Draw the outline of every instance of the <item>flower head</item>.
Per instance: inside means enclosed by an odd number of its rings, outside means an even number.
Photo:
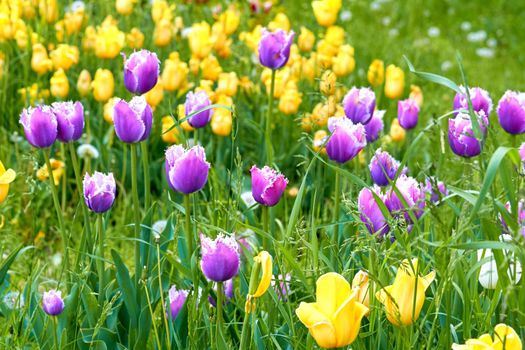
[[[129,59],[125,59],[124,66],[124,82],[125,86],[130,92],[141,95],[149,91],[157,84],[160,68],[160,63],[156,54],[147,50],[141,50],[131,54]]]
[[[472,121],[469,115],[464,113],[458,113],[456,117],[452,119],[449,119],[449,126],[448,137],[450,146],[452,150],[456,155],[464,157],[471,157],[479,155],[481,152],[481,145],[480,141],[476,139],[473,129]],[[483,110],[481,110],[475,114],[478,119],[479,125],[483,134],[487,133],[488,120],[487,116]]]
[[[497,111],[498,119],[501,126],[505,131],[511,134],[521,134],[525,132],[525,93],[517,92],[507,90],[498,103]]]
[[[259,59],[261,65],[271,69],[278,69],[282,67],[287,63],[290,56],[290,49],[294,36],[294,31],[287,33],[281,29],[271,32],[264,28],[261,31],[261,38],[258,45]]]
[[[419,112],[420,110],[419,106],[415,100],[409,98],[409,99],[398,101],[398,118],[400,126],[406,129],[412,129],[417,125]]]
[[[64,309],[64,302],[61,295],[61,291],[52,290],[44,292],[42,300],[42,306],[45,313],[51,316],[56,316],[62,313]]]
[[[383,131],[384,125],[383,118],[386,110],[375,110],[371,119],[365,126],[366,137],[367,143],[371,143],[377,140],[381,131]]]
[[[358,198],[358,207],[361,221],[363,222],[370,233],[373,234],[379,233],[380,236],[385,234],[389,231],[389,227],[374,195],[374,194],[385,203],[386,198],[381,192],[379,186],[374,186],[372,189],[364,188],[360,191]]]
[[[376,101],[374,92],[369,88],[361,88],[353,87],[345,96],[343,100],[343,106],[346,117],[350,119],[354,123],[360,123],[364,125],[370,121],[374,113]]]
[[[96,171],[92,176],[86,173],[83,182],[84,201],[89,209],[96,213],[103,213],[109,210],[113,205],[116,195],[116,184],[112,173],[104,174]]]
[[[250,170],[252,179],[252,194],[255,201],[262,205],[269,206],[273,206],[277,204],[282,196],[287,185],[288,181],[286,177],[275,170],[265,165],[261,170],[254,165]]]
[[[361,124],[353,124],[349,119],[337,117],[333,117],[328,120],[328,128],[332,134],[326,144],[326,150],[327,154],[330,159],[339,163],[344,163],[354,158],[366,145],[366,132],[364,126]]]
[[[202,91],[190,92],[186,95],[186,101],[184,105],[184,112],[186,116],[188,116],[207,107],[209,107],[211,104],[210,98],[206,92],[201,90]],[[188,123],[195,128],[201,128],[207,125],[210,121],[213,114],[213,109],[207,109],[196,114],[192,116],[188,119]]]
[[[492,101],[487,91],[481,88],[477,87],[473,87],[468,90],[474,112],[478,112],[483,111],[486,116],[489,116],[492,109]],[[469,109],[467,96],[465,86],[460,86],[461,93],[456,93],[454,98],[453,107],[455,111],[461,110],[468,111]]]
[[[185,303],[188,296],[188,290],[179,290],[173,285],[169,290],[169,313],[172,319],[175,320],[180,312]]]
[[[173,145],[166,150],[166,159],[165,166],[168,183],[173,190],[186,194],[193,193],[203,188],[207,181],[210,165],[206,160],[206,156],[204,148],[200,146],[195,146],[189,149],[185,149],[182,145]]]
[[[84,109],[82,103],[78,102],[56,102],[52,104],[52,110],[57,119],[57,138],[61,141],[65,143],[78,140],[82,136],[84,125]]]
[[[400,163],[387,152],[380,149],[377,149],[375,154],[372,158],[370,162],[369,167],[372,179],[374,183],[380,186],[387,186],[395,177],[399,167]]]
[[[113,108],[113,120],[115,128],[115,131],[120,140],[126,143],[135,143],[143,141],[147,139],[151,131],[152,123],[152,111],[150,107],[143,96],[134,96],[129,103],[123,100],[118,99]]]
[[[51,146],[56,140],[58,132],[58,124],[56,116],[50,106],[38,106],[34,108],[30,107],[23,110],[20,116],[20,122],[22,125],[28,142],[33,146],[39,148],[45,148]]]
[[[518,335],[513,328],[504,324],[498,324],[494,329],[494,338],[489,334],[484,334],[476,339],[468,339],[465,344],[462,345],[454,343],[452,346],[452,350],[498,350],[502,349],[509,350],[522,350],[522,343]]]
[[[9,190],[9,184],[13,182],[16,178],[16,174],[14,170],[10,169],[5,169],[4,165],[0,160],[0,204],[4,202],[7,197]]]
[[[201,261],[200,265],[203,273],[207,279],[217,282],[223,282],[229,280],[238,274],[240,263],[240,249],[235,237],[224,236],[220,233],[214,241],[203,234],[200,235],[201,247]]]

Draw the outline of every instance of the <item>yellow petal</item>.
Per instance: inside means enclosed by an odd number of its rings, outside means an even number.
[[[334,327],[325,315],[316,307],[318,307],[317,303],[307,303],[301,302],[299,306],[296,310],[296,313],[300,321],[308,328],[310,333],[320,347],[327,348],[333,348],[338,346],[337,343],[336,333]]]
[[[262,274],[260,282],[256,290],[253,295],[253,297],[259,297],[263,295],[266,291],[270,285],[272,277],[272,258],[270,254],[266,251],[261,251],[255,258],[254,256],[254,261],[261,264]]]
[[[357,293],[355,290],[348,299],[342,304],[333,317],[337,341],[337,348],[351,344],[356,338],[359,332],[362,319],[368,311],[368,308],[362,304],[356,301]]]
[[[433,271],[423,277],[421,277],[422,282],[423,282],[424,287],[425,291],[434,280],[435,278],[435,271]]]
[[[324,313],[328,315],[333,315],[343,303],[345,303],[352,293],[350,285],[344,278],[344,277],[334,272],[330,272],[321,276],[317,281],[316,286],[316,300],[319,308]]]
[[[0,160],[0,175],[3,174],[6,170],[2,162]]]
[[[494,341],[493,345],[493,349],[498,350],[522,350],[522,343],[519,337],[513,328],[504,324],[498,324],[495,328]]]
[[[5,185],[10,183],[14,181],[16,177],[16,174],[14,170],[10,169],[9,169],[0,175],[0,184]],[[1,174],[1,170],[0,172]]]

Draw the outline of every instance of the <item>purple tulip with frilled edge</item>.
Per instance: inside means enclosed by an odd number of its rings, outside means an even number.
[[[452,150],[456,155],[464,157],[471,157],[479,155],[481,151],[481,147],[480,143],[476,138],[474,133],[471,119],[469,115],[464,113],[460,113],[454,118],[449,120],[449,124],[448,137],[450,146]],[[485,136],[489,122],[484,112],[481,111],[476,114],[478,118],[479,125],[482,132]]]
[[[398,101],[398,119],[400,126],[407,130],[410,129],[415,128],[418,122],[418,117],[420,109],[419,106],[415,100],[409,98],[409,99]]]
[[[83,105],[79,102],[73,102],[69,101],[67,102],[56,102],[51,105],[52,109],[57,119],[58,128],[57,129],[57,138],[61,141],[65,143],[78,140],[82,135],[84,127],[84,110]]]
[[[380,149],[377,149],[375,154],[372,158],[369,165],[369,169],[371,174],[371,177],[375,184],[382,186],[387,186],[390,181],[394,180],[396,174],[401,163],[395,159],[387,152]]]
[[[328,119],[328,130],[332,133],[326,145],[326,150],[328,157],[332,160],[342,164],[354,158],[366,145],[366,132],[364,126],[361,124],[353,124],[349,119],[337,117],[333,117]]]
[[[251,169],[252,187],[252,194],[256,202],[262,205],[271,207],[276,205],[278,203],[284,192],[288,183],[288,179],[283,175],[279,173],[275,170],[265,165],[261,170],[254,165]]]
[[[478,87],[469,88],[469,93],[472,104],[473,110],[476,112],[483,110],[486,116],[490,115],[492,108],[492,101],[487,91]],[[464,86],[460,86],[461,93],[456,93],[453,103],[453,107],[455,111],[462,110],[467,111],[469,110],[468,101],[466,93]]]
[[[371,189],[367,188],[363,188],[360,192],[358,198],[358,208],[361,220],[365,225],[368,231],[372,234],[378,233],[381,236],[389,232],[389,227],[383,214],[373,194],[375,193],[381,201],[385,202],[385,196],[381,192],[378,186],[374,185]]]
[[[233,278],[238,273],[240,264],[240,248],[234,236],[227,236],[220,234],[213,240],[200,233],[201,251],[201,261],[200,263],[201,269],[205,277],[209,280],[217,282],[224,282]]]
[[[371,143],[377,140],[379,136],[379,133],[383,130],[384,126],[383,118],[386,110],[375,110],[371,119],[365,126],[366,137],[367,143]]]
[[[424,186],[425,192],[429,194],[430,198],[430,202],[434,204],[438,202],[440,202],[439,201],[441,197],[445,197],[448,195],[448,191],[443,181],[438,181],[437,179],[433,178],[427,178],[425,182],[425,188]]]
[[[212,104],[210,99],[208,95],[205,91],[198,91],[194,92],[189,92],[186,96],[186,100],[184,106],[185,116],[188,116],[209,106]],[[190,125],[195,128],[201,128],[207,125],[210,121],[212,117],[213,113],[213,109],[207,109],[196,114],[192,116],[187,120]]]
[[[56,140],[58,132],[58,124],[57,119],[50,106],[45,106],[30,107],[23,110],[20,116],[20,122],[22,125],[28,142],[33,146],[39,148],[46,148],[52,145]]]
[[[405,221],[409,224],[413,223],[408,211],[412,211],[415,217],[418,218],[423,214],[423,210],[425,206],[425,193],[420,184],[413,178],[403,174],[398,177],[395,183],[395,186],[406,202],[407,206],[406,208],[394,188],[389,189],[386,195],[385,202],[386,206],[393,215],[400,213],[404,214]]]
[[[45,313],[51,316],[56,316],[62,313],[65,307],[64,302],[61,295],[61,291],[51,290],[44,293],[42,299],[42,306]]]
[[[345,96],[343,100],[343,106],[346,117],[350,119],[355,124],[359,123],[365,125],[372,119],[374,112],[376,102],[375,93],[369,88],[364,87],[362,88],[352,87],[350,91]]]
[[[141,95],[149,91],[157,84],[160,68],[160,63],[156,54],[147,50],[140,50],[140,51],[132,53],[127,60],[124,54],[124,84],[127,90],[135,94]]]
[[[281,29],[271,32],[264,27],[261,32],[261,36],[258,47],[259,59],[261,65],[274,70],[283,67],[288,62],[290,55],[290,50],[294,37],[295,33],[291,31],[287,33]]]
[[[188,296],[188,290],[178,290],[174,284],[169,290],[169,312],[172,320],[175,320],[180,312],[185,303]]]
[[[166,175],[168,183],[173,190],[186,194],[193,193],[202,189],[207,182],[210,165],[206,160],[206,156],[204,148],[198,145],[186,150],[182,145],[173,145],[166,150],[166,160],[165,165]]]
[[[233,279],[231,279],[224,282],[224,294],[225,298],[223,298],[224,303],[226,303],[233,298],[234,294],[233,287]],[[208,298],[209,303],[214,307],[216,307],[216,302],[215,298],[211,295],[209,295]],[[216,293],[217,291],[217,287],[215,283],[213,287],[213,288]]]
[[[514,134],[521,134],[525,132],[525,93],[516,92],[508,90],[503,95],[498,104],[497,111],[498,119],[501,126],[507,133]]]
[[[109,210],[112,206],[116,196],[116,184],[112,173],[104,174],[96,171],[92,176],[86,173],[84,177],[83,184],[84,201],[90,210],[96,213],[103,213]]]
[[[114,107],[114,123],[115,131],[120,140],[126,143],[135,143],[143,141],[147,139],[151,131],[153,117],[151,107],[147,104],[146,99],[142,96],[134,96],[129,103],[121,99],[117,101]]]

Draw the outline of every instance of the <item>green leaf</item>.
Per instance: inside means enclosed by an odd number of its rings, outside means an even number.
[[[124,302],[129,313],[133,324],[134,323],[138,322],[138,318],[139,314],[138,309],[136,292],[133,284],[131,280],[129,271],[119,255],[116,251],[112,249],[111,252],[116,268],[117,272],[116,277],[124,299]]]

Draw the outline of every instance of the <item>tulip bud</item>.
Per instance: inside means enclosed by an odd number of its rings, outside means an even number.
[[[416,85],[411,85],[410,87],[411,91],[409,95],[409,98],[415,100],[419,107],[421,108],[423,103],[423,95],[422,91],[420,87]]]
[[[400,97],[403,93],[404,89],[404,73],[402,69],[392,64],[387,67],[386,72],[386,80],[384,89],[386,97],[392,99],[396,99]]]
[[[115,6],[118,13],[124,16],[127,16],[133,13],[133,7],[135,0],[116,0]]]
[[[144,41],[144,35],[138,28],[134,27],[134,29],[133,27],[127,35],[126,33],[126,41],[129,48],[134,49],[139,49],[143,47]]]
[[[371,159],[369,167],[372,179],[377,185],[382,186],[386,186],[394,179],[398,169],[400,165],[400,162],[393,158],[389,153],[385,151],[381,151],[381,148],[376,150],[375,154]]]
[[[36,73],[40,75],[45,73],[51,70],[53,65],[52,61],[49,59],[46,48],[42,44],[38,43],[33,45],[32,50],[31,67]]]
[[[264,295],[271,283],[272,277],[272,272],[273,260],[270,254],[266,251],[261,251],[258,255],[253,258],[254,262],[252,269],[250,281],[250,288],[245,305],[245,312],[248,313],[252,312],[255,308],[255,298],[259,298]],[[256,281],[259,275],[259,271],[261,272],[261,276],[259,282],[257,286],[252,285],[252,281]]]
[[[357,291],[356,300],[368,308],[369,306],[369,291],[370,287],[369,282],[369,277],[366,271],[360,270],[354,277],[352,281],[352,289]]]
[[[468,90],[474,112],[478,112],[483,111],[488,118],[492,109],[492,101],[487,91],[479,87],[475,87]],[[460,86],[461,93],[456,93],[454,98],[453,107],[455,111],[463,110],[468,112],[469,108],[468,101],[465,87]]]
[[[201,261],[200,265],[203,273],[208,280],[219,282],[223,282],[229,280],[238,274],[240,263],[240,251],[239,246],[234,236],[225,236],[220,233],[214,241],[201,233],[200,235],[201,247]]]
[[[61,296],[61,291],[51,290],[50,291],[44,292],[42,300],[42,306],[45,313],[51,316],[55,316],[59,315],[63,312],[64,308],[64,302]]]
[[[353,87],[345,96],[343,100],[343,105],[346,117],[350,119],[355,124],[359,123],[364,125],[369,122],[373,115],[376,101],[374,92],[368,88],[361,88]]]
[[[390,136],[393,142],[402,142],[405,140],[406,134],[405,130],[400,126],[399,122],[400,121],[396,118],[392,120],[392,121],[390,129]]]
[[[373,194],[376,194],[380,201],[385,202],[386,198],[381,192],[380,188],[378,186],[374,185],[371,190],[367,188],[363,188],[360,192],[358,198],[358,207],[360,214],[360,219],[365,225],[370,234],[374,234],[378,233],[379,237],[389,232],[389,227],[384,216],[381,211],[379,206]]]
[[[265,165],[261,170],[254,165],[251,169],[252,187],[252,193],[254,198],[259,204],[270,207],[274,206],[278,203],[284,192],[288,183],[288,179],[283,175],[279,173],[275,170]]]
[[[206,92],[202,91],[198,91],[196,92],[189,92],[186,96],[186,101],[184,107],[185,115],[188,116],[211,105],[211,102]],[[207,125],[211,119],[214,110],[210,108],[194,115],[189,118],[188,122],[192,127],[197,128],[201,128]]]
[[[189,294],[187,290],[179,290],[173,285],[169,290],[169,314],[174,322],[180,312],[186,301]]]
[[[52,95],[59,98],[66,98],[69,92],[69,82],[67,77],[64,71],[60,67],[60,69],[56,71],[53,75],[50,80],[50,90]]]
[[[398,101],[398,119],[400,126],[407,130],[415,127],[418,121],[419,107],[416,101],[409,98],[402,101]]]
[[[104,174],[96,171],[91,177],[88,173],[85,174],[83,182],[83,191],[85,204],[90,210],[96,213],[103,213],[109,210],[113,205],[116,195],[116,184],[112,173]]]
[[[315,18],[320,26],[326,27],[330,27],[336,22],[339,11],[342,6],[342,0],[316,0],[312,2],[312,6]]]
[[[396,191],[392,188],[387,192],[385,200],[385,205],[394,216],[401,214],[404,216],[405,221],[409,224],[413,223],[409,212],[413,212],[413,215],[417,218],[421,217],[422,214],[425,207],[425,193],[421,186],[414,178],[410,177],[405,174],[401,174],[395,182],[395,186],[398,191]],[[407,205],[406,207],[398,196],[399,191]]]
[[[327,156],[332,160],[342,164],[354,158],[366,145],[366,136],[364,126],[361,124],[353,124],[349,119],[337,117],[333,117],[328,120],[328,129],[332,133],[326,145]]]
[[[499,277],[497,268],[497,264],[491,249],[484,249],[477,252],[479,262],[486,261],[481,265],[479,277],[479,283],[486,289],[496,289],[498,283]],[[508,261],[508,269],[507,273],[512,285],[516,285],[520,281],[522,273],[522,267],[520,262],[514,254],[505,249],[502,252],[506,261]],[[499,237],[501,242],[512,242],[513,240],[512,236],[508,234],[503,234]]]
[[[156,85],[150,90],[146,93],[145,92],[144,96],[147,102],[152,108],[154,110],[160,103],[163,99],[164,95],[164,90],[163,85],[161,80],[159,79]]]
[[[430,202],[434,204],[438,202],[439,202],[440,198],[442,197],[446,197],[448,194],[448,192],[445,185],[442,181],[439,181],[434,178],[427,178],[425,182],[425,186],[424,189],[426,193],[430,195]]]
[[[96,72],[94,79],[92,83],[93,95],[96,101],[101,102],[105,102],[109,100],[113,96],[114,90],[114,80],[113,75],[110,70],[98,68]]]
[[[65,143],[78,140],[82,136],[84,125],[84,109],[82,103],[78,102],[56,102],[52,104],[52,110],[57,119],[57,138],[61,141]]]
[[[468,114],[458,113],[456,117],[452,119],[449,119],[449,124],[448,137],[450,146],[453,152],[459,156],[468,158],[479,155],[481,152],[481,145],[479,140],[477,140],[474,134],[472,122],[470,117]],[[488,125],[489,121],[483,110],[481,110],[475,114],[483,134],[486,135]]]
[[[58,131],[57,130],[58,126],[57,119],[50,106],[38,106],[34,108],[30,107],[23,110],[20,116],[20,122],[23,126],[26,137],[29,143],[33,146],[39,148],[45,148],[51,146],[56,140]]]
[[[368,81],[371,85],[375,87],[380,85],[383,84],[384,80],[384,73],[385,75],[384,65],[383,61],[378,59],[374,59],[370,65],[368,69],[367,76]]]
[[[185,149],[182,145],[173,145],[166,150],[166,164],[165,162],[166,175],[169,186],[174,190],[186,194],[193,193],[202,189],[207,182],[210,165],[206,160],[205,149],[200,146],[195,146],[189,149]]]
[[[525,93],[511,91],[507,90],[500,100],[497,109],[498,119],[501,126],[505,131],[511,134],[521,134],[525,132]]]
[[[113,110],[114,114],[113,119],[115,127],[115,131],[120,140],[127,143],[135,143],[143,141],[147,139],[151,131],[152,123],[152,111],[150,107],[143,96],[134,96],[129,103],[123,100],[118,100],[114,106]]]
[[[367,143],[371,143],[378,139],[379,133],[383,130],[384,126],[383,119],[386,110],[375,110],[371,119],[365,126],[366,135]]]
[[[80,96],[83,97],[87,95],[90,92],[91,88],[91,84],[92,80],[89,71],[88,71],[84,69],[80,72],[77,83],[77,92],[78,90]]]
[[[261,37],[258,48],[259,58],[260,63],[265,67],[272,69],[278,69],[282,67],[287,63],[290,56],[290,49],[295,33],[292,31],[287,34],[287,33],[281,29],[276,30],[275,32],[271,32],[264,27],[261,32]]]
[[[334,95],[336,90],[336,76],[332,71],[328,70],[323,73],[323,74],[320,81],[320,90],[323,95],[328,96]]]
[[[315,35],[309,30],[306,27],[302,26],[300,30],[300,34],[298,38],[298,45],[300,50],[304,52],[310,52],[312,49],[314,45],[315,41]]]
[[[134,52],[130,55],[129,59],[125,59],[124,66],[124,83],[127,90],[135,94],[141,95],[151,90],[157,83],[159,72],[159,61],[156,54],[146,50],[139,50],[141,51]]]

